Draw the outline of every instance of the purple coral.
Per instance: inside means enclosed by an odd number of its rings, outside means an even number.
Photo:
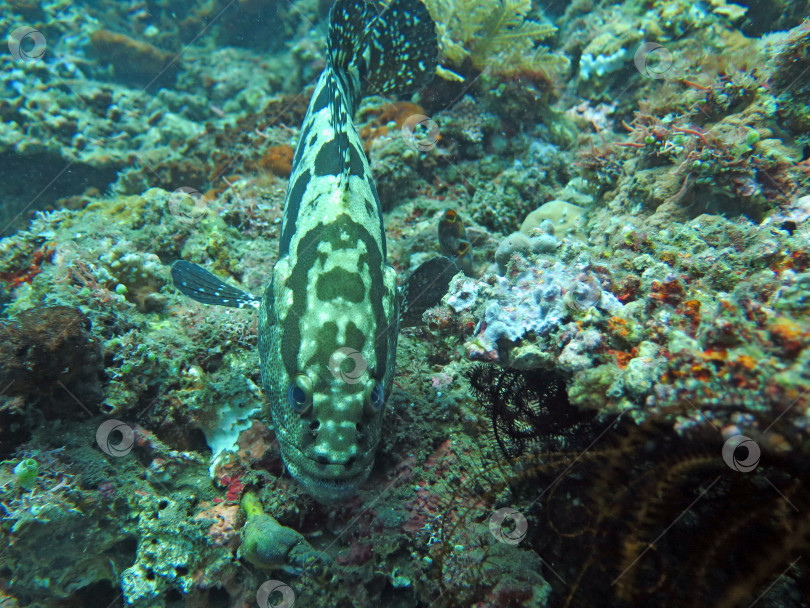
[[[498,351],[499,343],[505,340],[513,344],[528,338],[539,341],[546,339],[563,327],[573,315],[594,307],[600,312],[613,311],[623,306],[613,294],[603,291],[597,278],[583,270],[584,264],[567,264],[557,260],[541,260],[511,279],[498,276],[490,277],[491,284],[479,282],[479,308],[483,308],[482,317],[477,334],[474,351],[480,349],[489,354],[487,358],[500,359],[492,354]],[[592,337],[586,342],[595,348],[601,341]],[[452,288],[448,299],[457,297]],[[468,285],[465,294],[469,298],[470,289]]]

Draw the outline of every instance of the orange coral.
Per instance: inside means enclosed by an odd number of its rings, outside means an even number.
[[[627,320],[619,317],[613,316],[608,321],[608,332],[613,335],[615,335],[622,338],[626,338],[629,334],[629,330],[627,327]]]
[[[208,531],[209,538],[214,545],[219,546],[226,547],[231,550],[235,550],[238,546],[240,542],[240,538],[238,529],[239,505],[226,505],[223,504],[210,507],[196,514],[193,519],[200,520],[213,520],[214,523],[209,526]]]
[[[700,316],[701,302],[696,300],[689,300],[683,303],[684,309],[684,313],[694,324],[698,324],[700,321]]]
[[[268,148],[259,161],[258,166],[262,169],[282,178],[289,178],[292,168],[292,163],[294,155],[294,149],[288,145],[276,145]]]
[[[679,280],[674,277],[668,277],[663,281],[653,281],[651,285],[651,291],[650,298],[659,302],[673,306],[680,304],[685,295],[685,289]]]
[[[696,363],[691,366],[689,370],[692,377],[702,382],[710,382],[714,376],[714,374],[711,370],[704,366],[700,364]]]
[[[626,369],[630,361],[637,356],[637,350],[634,346],[629,352],[617,350],[609,349],[607,351],[609,354],[614,356],[617,364],[620,369]]]
[[[768,325],[768,329],[775,343],[783,347],[787,356],[792,356],[798,354],[805,346],[808,336],[801,326],[791,319],[784,317],[780,317]]]
[[[730,363],[734,366],[751,371],[757,368],[757,361],[752,357],[748,355],[740,355]]]
[[[255,462],[261,460],[267,452],[273,450],[278,453],[279,448],[273,432],[265,425],[255,420],[251,427],[241,432],[238,439],[237,443],[239,447],[238,456],[246,462]]]
[[[758,378],[749,372],[754,371],[758,366],[758,361],[749,355],[743,354],[728,362],[731,380],[734,385],[740,388],[753,390],[757,388],[758,382]]]
[[[42,270],[42,264],[46,261],[50,261],[54,252],[54,247],[47,245],[33,253],[30,264],[27,268],[0,272],[0,280],[8,285],[9,288],[13,288],[25,283],[30,283],[34,277],[38,275]]]
[[[708,349],[702,353],[703,360],[714,362],[725,362],[728,355],[726,349]]]
[[[376,139],[387,135],[393,130],[390,126],[391,122],[395,124],[395,129],[399,130],[412,115],[425,115],[425,110],[416,104],[404,101],[399,101],[368,109],[363,116],[369,122],[359,131],[364,144],[364,150],[368,154],[372,142]],[[369,116],[374,116],[369,121]]]

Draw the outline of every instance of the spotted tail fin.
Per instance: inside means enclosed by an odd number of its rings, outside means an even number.
[[[185,295],[203,304],[226,306],[240,308],[251,307],[258,308],[261,298],[242,291],[227,284],[214,275],[198,265],[181,260],[173,264],[171,272],[175,287]]]
[[[394,0],[378,14],[373,5],[362,0],[338,0],[331,11],[328,52],[330,64],[337,73],[344,76],[353,86],[352,95],[356,104],[364,94],[401,94],[414,91],[427,84],[434,75],[437,64],[438,46],[434,23],[425,6],[420,0]]]
[[[331,124],[334,134],[338,162],[342,165],[340,191],[345,190],[350,170],[351,154],[348,133],[352,119],[363,96],[367,94],[399,94],[414,91],[428,82],[434,75],[437,63],[438,46],[434,23],[421,0],[394,0],[378,13],[374,5],[363,0],[338,0],[331,9],[328,44],[328,69],[331,74],[327,84],[331,105]]]

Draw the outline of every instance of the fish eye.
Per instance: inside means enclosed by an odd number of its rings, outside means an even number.
[[[306,375],[302,374],[298,374],[288,388],[287,395],[289,406],[297,413],[302,413],[308,409],[311,403],[312,387],[312,383]]]
[[[375,412],[380,410],[384,404],[384,391],[381,382],[376,382],[370,394],[369,398],[372,408]]]

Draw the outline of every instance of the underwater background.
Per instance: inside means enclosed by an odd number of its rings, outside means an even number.
[[[253,294],[262,294],[276,261],[293,155],[315,82],[326,65],[329,0],[0,0],[0,265],[0,606],[54,608],[439,607],[688,606],[799,608],[810,602],[810,1],[640,1],[425,0],[439,41],[437,76],[414,95],[365,98],[355,118],[382,207],[389,258],[401,283],[424,261],[444,253],[460,268],[439,305],[422,310],[400,331],[396,373],[373,470],[358,492],[345,502],[318,502],[287,472],[262,394],[254,310],[205,307],[175,290],[170,266],[182,258]]]

